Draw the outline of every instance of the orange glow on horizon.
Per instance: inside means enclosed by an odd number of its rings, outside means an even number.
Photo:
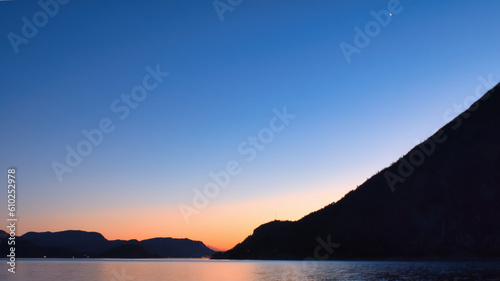
[[[260,225],[274,220],[277,212],[276,220],[296,220],[341,198],[348,190],[330,188],[258,199],[227,202],[219,202],[215,200],[197,216],[193,216],[190,225],[184,221],[177,206],[150,206],[141,208],[141,212],[129,207],[115,207],[108,209],[103,208],[98,210],[58,212],[53,214],[31,214],[23,216],[23,224],[19,226],[18,235],[30,231],[42,232],[47,231],[82,230],[100,232],[107,240],[128,240],[133,239],[142,240],[159,237],[185,238],[201,241],[217,250],[228,250],[252,234],[254,229]]]

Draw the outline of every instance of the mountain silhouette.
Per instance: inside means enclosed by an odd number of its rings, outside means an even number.
[[[314,260],[347,259],[487,259],[500,257],[500,149],[500,83],[466,110],[424,142],[417,146],[390,166],[369,179],[356,189],[346,194],[342,199],[304,217],[297,221],[274,221],[260,226],[242,242],[226,252],[214,254],[213,258],[245,259],[310,259]]]
[[[140,241],[136,240],[107,240],[101,233],[75,230],[57,232],[29,232],[21,236],[16,238],[16,253],[17,257],[31,258],[41,258],[45,257],[56,258],[153,258],[198,258],[212,255],[214,251],[205,246],[202,242],[185,239],[163,238],[157,238]],[[7,241],[9,235],[0,229],[0,252],[7,255],[9,248]]]
[[[38,246],[45,247],[62,247],[80,252],[95,253],[108,250],[114,246],[118,246],[109,241],[102,235],[96,232],[90,232],[71,230],[66,231],[56,232],[27,232],[18,239],[22,242],[26,240]]]
[[[200,257],[211,256],[214,252],[214,251],[205,246],[201,241],[194,241],[187,239],[159,238],[154,238],[152,239],[144,240],[139,242],[139,245],[143,247],[153,254],[162,257],[180,257],[184,258],[193,257]]]

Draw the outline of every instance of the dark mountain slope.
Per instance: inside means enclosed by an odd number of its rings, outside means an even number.
[[[488,258],[500,258],[500,151],[500,86],[498,85],[467,110],[423,143],[386,169],[375,175],[354,191],[349,192],[340,200],[295,222],[271,222],[256,229],[252,235],[229,251],[217,254],[214,258],[257,259],[392,259],[433,258],[442,259],[461,258],[465,259]]]

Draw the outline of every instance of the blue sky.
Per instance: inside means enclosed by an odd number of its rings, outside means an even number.
[[[373,18],[370,12],[387,9],[389,1],[243,1],[219,17],[212,1],[71,1],[60,8],[27,44],[19,44],[17,54],[7,36],[11,32],[22,36],[23,16],[33,22],[33,15],[42,9],[36,1],[0,2],[0,41],[1,81],[0,124],[2,130],[0,168],[17,167],[19,179],[19,215],[23,217],[22,231],[64,230],[59,214],[95,210],[87,216],[96,220],[107,210],[125,206],[133,210],[142,210],[143,206],[176,206],[193,198],[192,189],[211,181],[208,172],[222,170],[228,160],[244,162],[242,173],[233,179],[231,186],[210,202],[212,206],[284,195],[331,190],[331,196],[324,197],[303,211],[304,215],[331,202],[395,160],[447,122],[442,115],[455,104],[462,104],[481,83],[478,76],[499,82],[499,1],[400,1],[401,12],[392,16],[389,23],[348,63],[339,46],[342,41],[354,46],[355,26],[363,29]],[[84,137],[80,131],[95,129],[102,118],[109,118],[116,127],[76,168],[59,182],[50,163],[64,162],[67,145],[75,147]],[[275,108],[284,108],[297,117],[260,152],[255,160],[247,163],[237,150],[238,145],[267,126]],[[142,83],[146,66],[157,67],[169,74],[123,121],[110,108],[112,102]],[[107,229],[83,223],[80,228],[106,233]],[[158,213],[151,216],[181,217],[180,212]],[[38,223],[43,215],[51,218],[44,229]],[[212,222],[224,218],[225,212],[206,218]],[[298,219],[283,210],[281,219]],[[263,223],[274,215],[258,218]],[[294,208],[295,201],[283,209]]]

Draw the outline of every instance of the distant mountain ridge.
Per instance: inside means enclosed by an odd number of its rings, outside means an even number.
[[[260,226],[242,242],[224,253],[216,253],[213,258],[246,259],[310,259],[319,260],[342,259],[500,259],[500,150],[500,83],[470,107],[427,140],[394,163],[369,179],[355,190],[348,193],[341,199],[294,222],[273,221]]]
[[[95,232],[89,232],[77,230],[69,230],[58,232],[28,232],[16,239],[16,249],[18,257],[35,258],[51,257],[52,258],[81,258],[85,257],[96,258],[197,258],[211,256],[214,252],[201,242],[187,239],[161,238],[156,238],[139,241],[137,240],[107,240],[102,234]],[[6,241],[8,234],[0,230],[0,249],[2,253],[7,253],[8,248]]]

